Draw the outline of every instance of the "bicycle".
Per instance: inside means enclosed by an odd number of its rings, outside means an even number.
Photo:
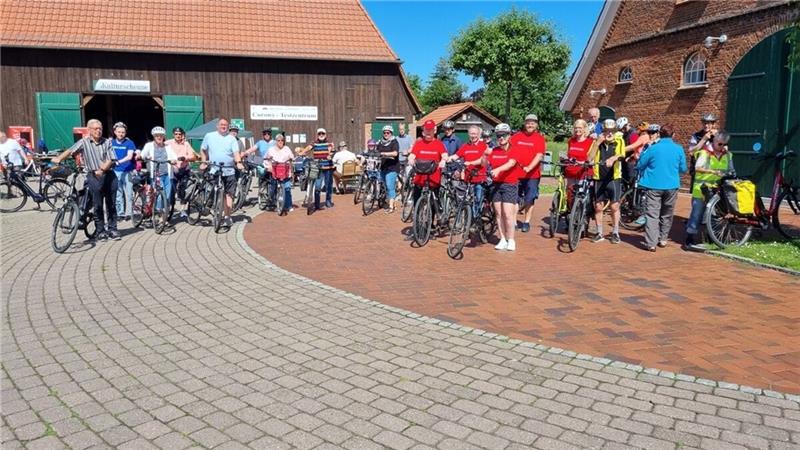
[[[415,173],[412,166],[408,171],[404,170],[402,173],[404,174],[402,183],[402,187],[400,191],[400,197],[402,206],[400,218],[403,223],[407,223],[411,221],[414,204],[412,197],[413,187],[413,180]]]
[[[254,172],[256,172],[258,165],[246,160],[242,160],[242,164],[245,166],[245,170],[239,173],[237,181],[235,194],[233,198],[233,211],[237,211],[243,207],[247,201],[247,197],[250,191]]]
[[[633,181],[633,183],[623,190],[623,193],[620,199],[620,225],[627,230],[635,231],[639,231],[643,229],[646,223],[645,218],[645,190],[639,187],[639,176],[637,175]]]
[[[226,193],[223,178],[223,171],[233,168],[222,163],[206,162],[209,166],[209,170],[205,172],[200,186],[198,186],[189,202],[187,214],[187,222],[191,225],[196,225],[204,215],[211,215],[213,230],[218,233],[221,228],[224,217],[224,210]]]
[[[735,174],[729,174],[722,177],[714,188],[706,191],[710,197],[706,205],[704,216],[708,236],[719,248],[724,248],[729,245],[738,246],[745,244],[750,238],[754,227],[766,230],[772,225],[784,238],[791,240],[800,240],[800,209],[797,208],[799,195],[798,188],[785,180],[781,166],[784,160],[795,158],[797,154],[791,150],[785,150],[773,155],[767,155],[755,158],[761,160],[775,160],[775,179],[769,208],[765,208],[760,196],[756,190],[754,210],[752,215],[737,214],[735,210],[729,202],[727,196],[723,194],[724,187],[729,181],[735,179]],[[782,206],[785,200],[786,206]]]
[[[132,203],[131,218],[132,225],[137,228],[140,227],[145,219],[150,219],[151,225],[156,234],[161,234],[165,229],[169,221],[169,214],[170,208],[168,198],[165,190],[161,182],[160,176],[152,175],[152,184],[146,181],[147,171],[140,171],[138,176],[145,178],[144,183],[139,183],[138,189],[135,189]],[[159,173],[159,167],[164,164],[172,164],[167,160],[152,160],[154,173]]]
[[[258,183],[258,191],[257,198],[259,209],[263,211],[275,204],[275,201],[271,187],[272,183],[273,183],[272,174],[264,168],[263,174],[259,176]]]
[[[307,167],[305,174],[305,182],[307,183],[306,198],[307,215],[311,215],[315,210],[315,198],[316,181],[320,176],[320,165],[319,160],[311,159]]]
[[[557,187],[553,195],[549,212],[548,225],[548,231],[550,238],[553,238],[558,230],[561,218],[567,218],[570,211],[571,205],[566,178],[564,175],[563,170],[559,170],[557,182]],[[580,165],[573,159],[568,159],[562,158],[559,162],[554,164],[554,166],[562,169],[568,167],[574,167]]]
[[[437,215],[437,227],[440,231],[444,230],[449,221],[449,210],[445,211],[442,206],[442,198],[449,199],[450,195],[447,191],[446,182],[449,180],[443,170],[441,183],[439,191],[439,196],[434,195],[433,191],[430,186],[430,180],[431,176],[435,171],[438,165],[437,161],[429,160],[415,160],[415,169],[416,173],[424,176],[424,183],[421,189],[420,196],[414,204],[412,222],[412,239],[420,248],[429,242],[434,224],[433,221],[434,210]]]
[[[80,189],[76,187],[78,175],[89,173],[85,169],[79,168],[72,173],[67,181],[69,188],[65,198],[65,202],[58,210],[52,226],[51,235],[51,246],[56,253],[63,253],[70,247],[79,229],[83,229],[85,236],[89,239],[93,239],[96,235],[97,231],[94,221],[94,214],[92,208],[91,195],[85,185]]]
[[[476,195],[475,194],[475,184],[469,182],[470,179],[478,175],[480,168],[471,167],[467,173],[466,180],[459,182],[455,189],[457,199],[454,209],[454,217],[450,232],[447,251],[448,256],[455,259],[463,255],[463,249],[473,230],[473,210],[475,206]],[[457,170],[460,172],[466,170],[462,161]],[[478,227],[477,231],[480,235],[482,227]],[[463,190],[463,193],[458,193]]]
[[[366,170],[362,170],[355,190],[353,200],[356,205],[361,201],[361,198],[369,182],[368,170],[364,169]],[[364,164],[368,164],[369,161],[374,161],[380,159],[379,153],[375,152],[367,152],[362,154],[364,157]]]
[[[45,172],[54,172],[61,169],[53,168],[48,171],[44,170],[49,164],[38,162],[39,169],[38,173],[39,181],[37,190],[33,190],[27,182],[21,172],[10,163],[6,164],[6,177],[0,184],[0,212],[6,213],[18,211],[24,207],[29,197],[40,207],[41,203],[45,202],[54,210],[63,205],[66,193],[69,189],[68,182],[61,178],[52,177],[45,182]]]
[[[362,174],[362,183],[364,179],[367,183],[363,186],[364,198],[362,204],[362,212],[364,216],[371,214],[375,208],[376,202],[380,208],[386,201],[386,187],[381,176],[381,169],[382,161],[380,156],[375,156],[368,156],[365,161],[365,168]],[[363,187],[359,185],[359,191]]]
[[[584,171],[583,175],[574,187],[573,202],[568,218],[568,243],[570,250],[574,252],[577,248],[582,235],[587,231],[590,219],[594,210],[593,205],[593,184],[586,171]],[[585,169],[590,167],[594,164],[586,162],[578,164]]]
[[[288,209],[285,204],[286,196],[286,184],[291,182],[291,178],[292,162],[279,163],[272,162],[272,173],[267,172],[270,181],[265,184],[267,197],[269,204],[274,205],[274,209],[278,211],[280,217],[288,214]],[[258,199],[261,201],[261,194]],[[288,188],[291,189],[291,184]]]

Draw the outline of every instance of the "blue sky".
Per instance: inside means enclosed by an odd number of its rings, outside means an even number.
[[[404,62],[403,67],[406,72],[420,75],[425,82],[439,58],[447,55],[450,41],[460,30],[479,17],[489,19],[513,6],[535,13],[540,19],[552,22],[562,37],[572,48],[572,58],[566,74],[571,75],[584,49],[603,4],[601,0],[568,2],[562,1],[406,1],[384,0],[361,0],[364,6],[394,51]],[[480,80],[473,81],[471,77],[463,76],[462,80],[468,85],[468,94],[482,85]]]

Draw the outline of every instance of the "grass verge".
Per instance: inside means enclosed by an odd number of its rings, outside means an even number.
[[[771,240],[773,241],[752,241],[741,247],[728,247],[719,251],[725,253],[752,259],[752,260],[759,262],[787,268],[800,272],[800,243],[797,242],[793,243],[786,241]]]

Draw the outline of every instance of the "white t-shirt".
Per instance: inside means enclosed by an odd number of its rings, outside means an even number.
[[[332,161],[336,168],[336,172],[342,173],[343,169],[343,163],[350,161],[356,161],[356,155],[352,152],[348,150],[342,150],[335,153],[332,159]]]
[[[0,163],[5,164],[7,159],[13,166],[23,166],[25,161],[23,149],[15,139],[7,139],[6,143],[0,144]]]

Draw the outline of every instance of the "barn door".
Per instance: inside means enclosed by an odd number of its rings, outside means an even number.
[[[753,160],[755,154],[774,154],[786,148],[797,148],[799,143],[798,130],[800,123],[797,100],[792,101],[792,90],[798,96],[797,77],[786,68],[789,48],[786,40],[787,30],[783,30],[768,37],[756,45],[740,60],[728,79],[728,98],[725,127],[731,134],[730,149],[734,157],[734,164],[739,174],[751,177],[755,181],[762,196],[769,196],[772,191],[774,163]],[[787,174],[797,179],[799,163],[784,167]]]
[[[171,137],[171,129],[177,126],[181,127],[188,132],[204,123],[203,104],[203,96],[170,95],[163,95],[164,107],[164,121],[166,130]],[[191,142],[195,149],[199,149],[199,143]]]
[[[39,134],[50,150],[69,148],[74,143],[73,128],[81,126],[81,97],[79,93],[61,92],[36,92],[37,119],[39,128]]]

